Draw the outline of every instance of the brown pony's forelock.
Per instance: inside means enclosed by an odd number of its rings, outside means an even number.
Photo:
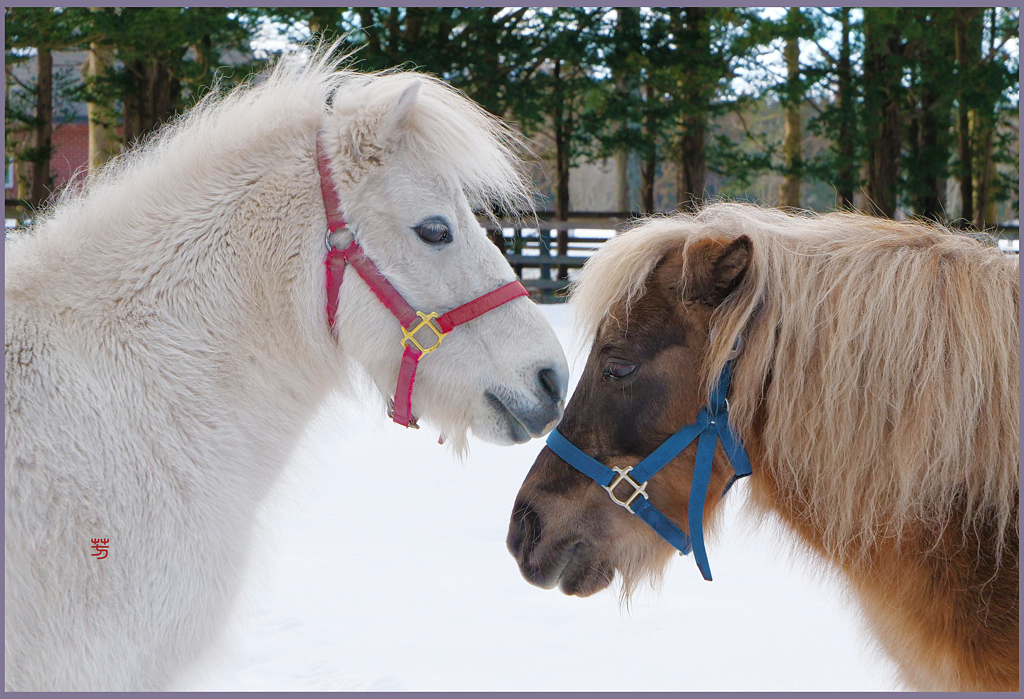
[[[746,234],[752,242],[751,262],[738,288],[718,309],[711,323],[716,331],[700,377],[706,393],[721,370],[737,336],[744,335],[744,349],[735,364],[730,399],[732,420],[742,436],[752,434],[759,409],[758,437],[781,493],[822,536],[825,547],[839,559],[854,560],[878,539],[988,524],[1000,533],[996,548],[1000,551],[1018,501],[1019,277],[1017,261],[991,247],[933,224],[914,221],[896,222],[850,213],[793,215],[745,204],[716,203],[696,213],[658,217],[612,239],[593,256],[571,294],[580,329],[590,338],[605,319],[625,324],[633,303],[643,294],[651,272],[669,250],[688,247],[711,236],[722,241]],[[679,289],[686,297],[687,271],[685,262]]]

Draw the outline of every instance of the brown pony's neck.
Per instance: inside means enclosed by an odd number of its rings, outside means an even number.
[[[918,691],[1017,691],[1019,686],[1019,533],[1015,524],[1019,515],[1019,506],[1014,509],[1013,519],[1000,538],[995,517],[977,523],[963,500],[945,527],[922,526],[894,536],[880,532],[877,538],[851,549],[836,550],[828,545],[825,531],[816,525],[814,511],[805,505],[815,496],[806,485],[782,477],[765,455],[759,431],[766,417],[762,405],[744,442],[753,467],[749,488],[749,504],[763,514],[775,515],[802,543],[840,571],[863,609],[866,621],[883,648],[897,661],[902,681]]]

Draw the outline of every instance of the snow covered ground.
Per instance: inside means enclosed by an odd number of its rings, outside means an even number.
[[[703,582],[691,558],[675,557],[661,590],[641,593],[626,610],[614,588],[583,600],[535,588],[523,581],[504,543],[513,498],[542,444],[540,440],[516,447],[496,447],[475,440],[464,464],[438,443],[431,429],[404,430],[385,420],[383,413],[340,398],[327,404],[307,433],[277,491],[262,512],[260,532],[242,594],[222,643],[175,688],[183,690],[557,690],[762,691],[785,690],[888,690],[896,688],[893,666],[873,647],[854,608],[845,602],[842,586],[780,540],[773,525],[756,526],[739,512],[746,491],[742,481],[730,494],[723,532],[708,548],[715,582]],[[567,350],[576,380],[583,365],[568,309],[560,305],[543,307]]]

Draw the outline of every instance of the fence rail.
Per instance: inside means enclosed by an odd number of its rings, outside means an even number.
[[[581,213],[567,220],[499,221],[496,228],[494,222],[483,218],[477,219],[490,238],[502,251],[517,275],[533,297],[542,302],[556,302],[564,300],[566,290],[571,280],[570,271],[583,267],[592,252],[609,238],[574,234],[597,230],[614,231],[614,235],[632,226],[637,219],[621,213]],[[998,240],[1011,241],[1019,240],[1019,226],[999,226],[988,232]],[[564,250],[575,254],[557,255],[559,238],[564,235],[567,239]],[[524,270],[537,270],[536,276],[531,272],[524,277]],[[1008,252],[1017,252],[1010,246]]]
[[[585,235],[589,231],[610,231],[612,236],[632,225],[629,215],[590,213],[572,217],[568,220],[500,221],[496,224],[490,220],[480,219],[480,225],[486,229],[488,236],[502,251],[524,285],[538,301],[556,302],[564,299],[566,288],[570,282],[570,271],[581,268],[594,250],[608,239],[609,235],[601,236]],[[568,254],[558,254],[562,237],[566,237],[560,251]],[[523,274],[525,270],[535,270],[536,273]],[[583,235],[574,235],[577,231]]]
[[[567,220],[555,220],[552,212],[539,212],[537,220],[529,221],[498,220],[496,228],[495,221],[478,217],[478,222],[487,232],[488,237],[500,248],[517,275],[536,300],[543,302],[558,302],[564,300],[565,291],[574,275],[570,272],[582,268],[593,252],[611,236],[586,235],[588,231],[613,231],[612,236],[635,224],[637,218],[622,212],[591,212],[575,214]],[[994,238],[1012,242],[1019,239],[1019,226],[1000,226],[989,232]],[[8,201],[5,210],[5,218],[16,218],[15,202]],[[558,255],[559,243],[562,236],[566,238],[563,250],[568,254]],[[1017,252],[1011,246],[1008,251]]]

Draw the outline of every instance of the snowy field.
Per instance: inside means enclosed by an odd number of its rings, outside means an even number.
[[[855,610],[845,602],[841,586],[787,546],[770,524],[757,527],[740,513],[746,485],[741,482],[731,491],[722,535],[708,546],[715,582],[703,582],[691,557],[675,558],[660,590],[640,593],[626,610],[614,587],[584,600],[532,587],[523,580],[504,543],[512,502],[543,441],[503,448],[475,441],[465,464],[454,457],[429,428],[407,431],[387,421],[376,403],[370,408],[339,398],[326,405],[305,436],[275,494],[265,507],[243,593],[221,644],[175,688],[182,690],[517,690],[650,690],[667,691],[888,690],[896,688],[893,667],[872,645]],[[573,338],[570,311],[561,305],[543,307],[567,350],[576,381],[584,363]]]

